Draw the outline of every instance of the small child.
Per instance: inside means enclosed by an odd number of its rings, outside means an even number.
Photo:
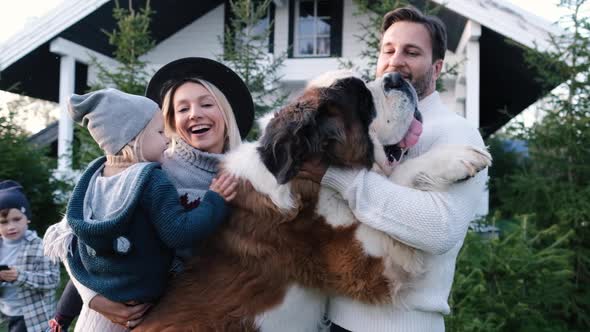
[[[58,264],[52,262],[43,255],[43,246],[42,241],[35,232],[27,229],[31,218],[29,203],[19,184],[11,180],[0,181],[0,293],[0,311],[2,316],[8,320],[8,332],[35,332],[44,330],[47,320],[54,314],[55,306],[55,290],[59,282],[60,273]]]
[[[164,135],[163,117],[156,103],[145,97],[127,94],[114,89],[106,89],[83,95],[73,95],[70,100],[69,110],[74,120],[89,128],[90,134],[107,155],[93,161],[83,173],[73,192],[68,205],[66,219],[74,234],[65,264],[74,280],[113,301],[127,303],[154,303],[164,292],[175,249],[190,248],[215,231],[227,216],[228,210],[226,203],[235,196],[237,183],[231,176],[223,175],[214,181],[196,209],[186,210],[180,203],[176,189],[157,164],[161,158],[170,141]]]

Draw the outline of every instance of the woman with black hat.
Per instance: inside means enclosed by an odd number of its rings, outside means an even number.
[[[217,166],[224,153],[237,147],[252,127],[254,116],[254,107],[252,98],[245,84],[237,74],[222,64],[213,60],[204,58],[184,58],[169,63],[156,72],[150,81],[146,90],[146,96],[155,101],[163,110],[166,135],[172,139],[172,143],[162,164],[162,168],[176,187],[182,203],[188,208],[195,208],[217,174]],[[108,331],[118,331],[122,328],[132,328],[140,322],[149,305],[144,304],[133,306],[113,302],[86,289],[80,292],[84,301],[90,302],[94,319],[101,320],[107,319],[114,323]],[[175,272],[181,271],[183,262],[192,255],[188,248],[185,252],[177,252],[178,259],[172,269]],[[51,331],[60,331],[58,321],[53,321]],[[61,298],[60,303],[70,300]],[[68,289],[74,288],[68,283]],[[68,297],[73,297],[71,290]],[[87,316],[85,320],[93,320]]]

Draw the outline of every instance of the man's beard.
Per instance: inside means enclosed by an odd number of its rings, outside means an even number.
[[[430,87],[432,83],[433,71],[433,66],[431,66],[429,70],[425,73],[422,75],[418,77],[410,77],[410,82],[416,91],[417,95],[420,100],[424,98],[426,93]]]

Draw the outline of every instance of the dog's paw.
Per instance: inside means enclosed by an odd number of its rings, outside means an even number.
[[[415,174],[411,183],[411,187],[421,190],[434,191],[444,191],[452,184],[472,177],[485,168],[491,166],[492,158],[490,154],[484,149],[477,148],[472,146],[454,145],[445,145],[436,148],[419,157],[412,160],[412,165],[408,165],[414,170]]]

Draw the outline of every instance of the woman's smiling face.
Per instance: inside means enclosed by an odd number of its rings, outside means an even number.
[[[176,90],[173,98],[174,116],[176,131],[180,138],[195,148],[210,153],[222,153],[224,148],[226,128],[222,113],[214,97],[205,87],[200,84],[192,82],[186,82]]]

